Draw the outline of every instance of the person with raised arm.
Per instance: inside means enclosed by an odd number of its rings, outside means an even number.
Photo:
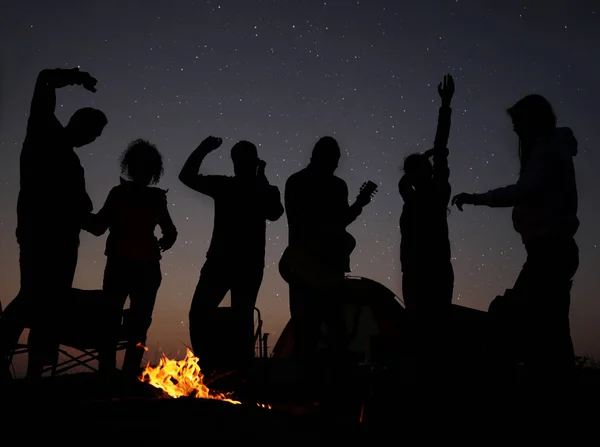
[[[256,301],[263,280],[266,237],[266,223],[277,221],[284,213],[279,187],[270,184],[265,174],[266,162],[259,158],[256,146],[248,141],[239,141],[231,148],[234,176],[199,174],[204,158],[222,145],[222,139],[208,136],[186,160],[179,176],[181,182],[193,190],[214,199],[214,223],[211,241],[192,300],[189,316],[190,336],[194,352],[199,357],[204,373],[212,372],[210,339],[211,334],[206,332],[207,322],[211,317],[211,311],[217,308],[227,293],[231,290],[231,306],[246,315],[245,320],[252,321]],[[253,349],[253,340],[247,350]]]
[[[404,162],[404,174],[399,182],[399,192],[404,201],[400,222],[401,238],[401,251],[400,256],[403,275],[403,297],[408,311],[418,313],[418,308],[426,311],[448,307],[452,299],[454,277],[451,261],[447,219],[451,190],[449,182],[448,151],[447,145],[451,121],[451,100],[454,94],[454,82],[452,76],[447,75],[437,87],[441,100],[434,147],[424,153],[415,153],[407,156]]]
[[[414,332],[414,348],[425,357],[430,355],[428,346],[432,343],[439,346],[449,319],[453,294],[454,278],[451,256],[447,219],[451,190],[449,179],[448,155],[449,151],[447,147],[451,122],[451,102],[455,89],[454,81],[451,75],[446,75],[437,88],[441,103],[433,148],[423,153],[415,153],[407,156],[404,162],[404,173],[399,182],[398,188],[404,203],[400,219],[401,242],[400,247],[403,298]]]
[[[24,328],[30,325],[28,373],[28,378],[37,378],[56,351],[55,342],[49,334],[59,302],[71,289],[77,263],[80,232],[86,218],[93,209],[92,203],[86,191],[84,170],[74,149],[83,147],[95,141],[101,134],[108,120],[102,111],[88,107],[77,110],[70,119],[67,125],[63,126],[55,115],[56,99],[56,89],[78,84],[91,92],[96,92],[96,79],[78,68],[66,69],[43,69],[37,77],[28,120],[26,135],[20,157],[20,188],[17,206],[18,218],[16,236],[20,251],[21,288],[17,297],[7,306],[0,321],[0,366],[2,374],[6,375],[10,355]]]

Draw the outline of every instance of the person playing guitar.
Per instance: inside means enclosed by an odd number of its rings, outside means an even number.
[[[310,245],[300,244],[295,245],[289,245],[284,252],[279,265],[281,277],[288,283],[298,282],[309,284],[313,287],[321,289],[329,289],[337,286],[339,282],[340,277],[331,267],[328,262],[318,255],[318,250],[310,250]],[[356,246],[356,239],[345,228],[341,234],[341,247],[337,251],[340,255],[348,259]],[[363,182],[356,200],[356,204],[368,204],[377,191],[377,184],[371,181]],[[349,271],[349,264],[346,270]],[[333,241],[329,241],[332,246]]]
[[[288,245],[278,265],[283,278],[289,285],[291,323],[294,333],[294,350],[292,356],[301,368],[300,374],[305,376],[300,382],[305,386],[307,397],[314,388],[310,383],[314,373],[313,369],[324,360],[332,362],[337,373],[333,375],[339,379],[343,374],[347,350],[344,297],[345,274],[350,271],[350,256],[357,243],[346,229],[361,214],[364,207],[369,203],[377,187],[373,182],[365,182],[357,199],[351,206],[348,202],[348,189],[345,181],[334,175],[341,155],[337,141],[331,137],[323,137],[315,144],[309,165],[293,175],[287,180],[284,193],[289,234]],[[318,347],[324,323],[326,327],[327,343],[330,354],[326,359],[321,359]]]

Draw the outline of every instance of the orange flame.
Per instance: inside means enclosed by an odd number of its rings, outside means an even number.
[[[139,380],[162,390],[170,396],[174,398],[184,397],[188,396],[198,398],[222,400],[234,404],[241,404],[241,401],[231,400],[227,394],[212,391],[203,383],[204,377],[198,364],[199,358],[195,356],[188,348],[184,359],[178,361],[168,358],[163,354],[157,367],[153,367],[148,364],[145,368]]]
[[[204,383],[204,376],[198,364],[199,360],[188,348],[184,359],[178,361],[168,358],[163,354],[157,366],[153,367],[148,364],[139,378],[139,380],[162,390],[173,398],[185,397],[189,397],[220,400],[234,404],[241,404],[241,402],[230,398],[230,393],[220,393],[209,389]],[[267,404],[255,404],[262,408],[271,409],[272,407]],[[142,345],[146,352],[148,349]]]

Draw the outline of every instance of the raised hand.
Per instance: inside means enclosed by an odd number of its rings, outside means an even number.
[[[97,80],[88,73],[86,72],[81,72],[80,74],[82,77],[81,85],[87,90],[91,92],[96,92],[97,90],[96,88]]]
[[[452,198],[451,203],[451,204],[456,206],[462,213],[463,210],[463,205],[466,204],[473,204],[472,194],[464,193],[459,193]]]
[[[447,73],[444,77],[442,82],[438,84],[438,94],[442,100],[442,104],[447,106],[451,105],[450,104],[455,91],[455,87],[453,79],[451,75]]]
[[[222,139],[217,137],[212,136],[208,136],[200,145],[200,147],[208,152],[211,152],[215,150],[220,147],[222,143]]]
[[[97,90],[96,88],[97,80],[93,77],[87,72],[79,71],[79,67],[75,67],[73,70],[75,74],[75,84],[83,86],[87,90],[91,92],[96,92]]]

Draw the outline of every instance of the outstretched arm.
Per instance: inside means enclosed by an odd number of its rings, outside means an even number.
[[[534,202],[544,184],[536,178],[521,181],[522,177],[517,183],[503,187],[496,188],[485,193],[475,194],[461,193],[455,196],[452,200],[452,204],[454,204],[462,211],[462,204],[469,204],[478,206],[499,207],[511,207]]]
[[[461,210],[462,204],[484,205],[491,207],[507,207],[527,205],[533,205],[539,201],[548,185],[552,182],[553,161],[551,155],[541,147],[534,147],[530,154],[529,158],[524,166],[516,184],[494,189],[482,194],[471,194],[461,193],[452,200]]]
[[[494,189],[482,194],[473,194],[474,205],[484,205],[492,207],[505,207],[534,204],[538,201],[549,182],[551,171],[549,155],[544,153],[543,149],[537,147],[531,154],[520,175],[516,184]]]
[[[199,174],[200,167],[205,157],[211,152],[217,149],[222,143],[223,139],[209,136],[193,151],[186,161],[179,175],[179,179],[183,184],[196,191],[210,196],[214,196],[214,183],[211,176],[207,176]]]
[[[113,213],[115,197],[115,193],[111,190],[102,208],[96,214],[90,213],[84,220],[82,227],[82,229],[97,237],[103,235],[111,225]]]
[[[480,205],[492,207],[510,207],[515,206],[517,197],[517,185],[515,184],[502,187],[496,188],[485,193],[475,194],[472,195],[473,199],[472,198],[473,205]]]
[[[509,186],[497,188],[481,194],[463,193],[459,193],[452,198],[451,204],[456,205],[459,210],[463,212],[463,205],[467,204],[472,205],[495,207],[511,207],[516,204],[517,190],[517,185],[509,185]]]

